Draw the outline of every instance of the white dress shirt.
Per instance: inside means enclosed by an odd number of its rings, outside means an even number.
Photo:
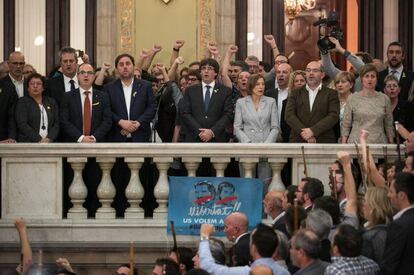
[[[284,89],[280,89],[279,87],[278,94],[278,99],[277,106],[279,117],[278,115],[279,124],[280,126],[280,123],[282,115],[282,104],[285,99],[287,99],[289,92],[289,88]]]
[[[390,75],[394,75],[399,81],[402,75],[403,69],[403,65],[401,65],[397,68],[392,68],[388,67],[388,74]],[[391,72],[395,71],[395,73],[394,74]]]
[[[77,76],[76,75],[72,78],[66,77],[68,76],[63,75],[64,82],[65,86],[65,90],[66,92],[70,92],[71,91],[71,87],[70,80],[74,80],[74,85],[76,89],[79,88]]]
[[[9,74],[10,78],[11,78],[12,82],[14,85],[19,98],[20,98],[24,96],[24,79],[22,76],[22,80],[19,81],[15,79]]]
[[[313,105],[316,97],[319,91],[322,87],[322,83],[321,82],[317,88],[313,90],[306,84],[306,88],[308,92],[309,98],[310,111],[312,111]]]
[[[39,104],[40,114],[41,119],[40,120],[39,134],[42,138],[46,138],[48,134],[48,118],[47,113],[44,106],[41,104]],[[43,127],[44,129],[41,128]]]

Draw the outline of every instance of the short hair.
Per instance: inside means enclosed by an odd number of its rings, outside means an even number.
[[[294,200],[296,196],[295,193],[297,192],[298,186],[296,185],[289,185],[286,190],[287,190],[287,199],[288,203],[292,204],[292,205],[294,204]]]
[[[257,83],[259,79],[261,79],[265,80],[264,77],[258,74],[254,74],[249,77],[247,85],[248,86],[247,93],[248,95],[252,95],[253,90]]]
[[[388,224],[392,222],[393,213],[393,209],[390,201],[388,197],[387,198],[388,189],[384,187],[376,187],[373,186],[368,188],[365,194],[365,201],[371,209],[370,215],[370,219],[368,219],[368,228],[381,224]]]
[[[353,73],[346,71],[341,71],[335,76],[334,83],[335,85],[341,81],[343,79],[344,79],[349,82],[353,84],[354,86],[355,82],[355,75]],[[351,90],[353,90],[354,87],[353,86]]]
[[[321,242],[315,233],[310,230],[304,229],[297,231],[295,235],[293,236],[291,244],[294,249],[303,249],[303,250],[309,258],[314,259],[318,259],[320,254],[321,246]]]
[[[403,192],[405,193],[411,205],[412,204],[414,203],[414,175],[410,173],[406,172],[401,172],[396,174],[394,183],[394,187],[396,191],[396,193]]]
[[[203,269],[199,268],[197,268],[186,272],[185,275],[208,275],[211,273],[209,273]]]
[[[88,63],[83,63],[79,65],[78,68],[79,70],[82,66],[89,65],[90,65],[94,71],[95,73],[95,70],[92,64]],[[102,69],[101,67],[100,71]],[[78,72],[79,74],[79,71]]]
[[[257,57],[253,55],[248,55],[250,56],[247,56],[245,60],[246,62],[249,61],[260,62],[258,58],[259,57]]]
[[[36,79],[40,79],[42,83],[42,86],[45,87],[46,79],[43,75],[40,74],[35,72],[35,73],[30,74],[27,78],[26,83],[27,87],[29,86],[29,82],[34,78]]]
[[[325,211],[321,209],[314,209],[308,213],[305,223],[306,223],[306,228],[312,230],[318,237],[321,240],[327,239],[329,235],[331,229],[333,225],[332,219],[330,215]]]
[[[394,41],[390,43],[389,43],[387,48],[387,52],[388,52],[390,47],[393,46],[397,46],[401,47],[403,55],[404,53],[404,47],[402,43],[398,41]]]
[[[287,260],[289,257],[289,241],[285,233],[284,233],[279,230],[275,230],[276,233],[278,238],[278,244],[277,249],[276,249],[279,255],[285,260]]]
[[[285,219],[286,228],[289,234],[292,235],[294,232],[294,206],[289,206],[286,210],[285,214],[286,220]],[[298,214],[298,226],[300,227],[303,221],[306,219],[307,215],[306,211],[302,206],[298,206],[298,210],[297,208]]]
[[[173,260],[169,258],[158,258],[155,263],[155,266],[159,266],[163,267],[163,274],[168,275],[179,275],[180,273],[179,265]]]
[[[270,64],[266,62],[262,61],[259,61],[259,66],[263,66],[263,68],[265,72],[269,72],[271,69],[272,68]]]
[[[76,60],[77,58],[78,57],[75,49],[71,47],[67,46],[62,48],[61,48],[59,52],[59,58],[61,59],[63,54],[74,54]]]
[[[249,67],[247,63],[245,61],[241,60],[234,60],[236,61],[232,61],[231,64],[233,66],[237,66],[241,68],[241,71],[245,71],[247,72],[249,71]]]
[[[271,258],[276,249],[278,245],[278,238],[275,232],[272,227],[269,226],[262,223],[259,223],[252,232],[251,235],[251,241],[255,246],[259,255],[264,258]]]
[[[384,78],[384,87],[385,89],[385,84],[389,81],[395,81],[397,83],[398,87],[400,87],[399,80],[395,75],[390,74],[388,75]]]
[[[332,220],[333,224],[333,225],[337,225],[341,222],[340,219],[340,208],[337,200],[330,196],[322,196],[324,197],[317,198],[314,202],[313,210],[314,209],[319,209],[323,210],[329,214]]]
[[[288,65],[290,61],[288,57],[289,56],[285,56],[287,55],[283,53],[279,53],[279,55],[278,53],[274,59],[274,61],[275,61],[277,57],[282,56],[286,58]]]
[[[190,67],[196,65],[200,66],[201,68],[200,63],[200,61],[194,61],[190,63],[189,66]]]
[[[200,70],[193,70],[189,69],[188,72],[188,76],[194,76],[199,80],[197,81],[201,81],[202,80]]]
[[[360,72],[360,78],[363,78],[365,74],[367,74],[369,72],[375,72],[375,74],[378,78],[378,73],[376,68],[374,64],[370,63],[365,64],[361,69]]]
[[[126,263],[122,264],[118,266],[118,269],[122,267],[127,267],[125,268],[131,269],[131,267],[130,263]],[[133,275],[138,275],[138,269],[136,265],[134,265],[134,268]]]
[[[361,179],[361,175],[357,167],[351,162],[351,169],[352,175],[354,179],[356,187],[357,189],[359,183]],[[334,160],[336,161],[334,163],[338,165],[341,174],[345,173],[343,171],[343,167],[342,163],[338,160]]]
[[[187,272],[188,271],[194,268],[194,263],[192,260],[192,259],[195,255],[194,251],[190,248],[186,247],[177,247],[177,251],[173,249],[169,252],[171,253],[175,253],[177,255],[178,253],[179,264],[183,264],[186,268]]]
[[[372,57],[369,53],[361,51],[362,52],[356,52],[355,55],[361,58],[361,59],[365,64],[374,62]]]
[[[309,197],[312,202],[316,199],[323,196],[324,192],[324,187],[321,181],[318,179],[310,177],[301,178],[303,179],[301,180],[305,182],[305,184],[302,191],[303,194],[308,194]]]
[[[362,245],[362,236],[360,232],[352,226],[348,224],[342,224],[338,226],[335,236],[334,236],[333,245],[337,247],[341,256],[344,257],[356,257],[361,255]]]
[[[212,256],[215,261],[215,263],[224,265],[226,261],[225,245],[224,245],[223,241],[222,241],[219,239],[211,237],[210,239],[209,237],[209,243],[210,249]]]
[[[118,55],[115,60],[115,68],[116,68],[121,58],[126,57],[130,59],[132,64],[133,64],[134,67],[135,65],[135,61],[132,55],[131,55],[127,53],[123,53],[123,54]]]
[[[213,67],[216,74],[220,73],[219,72],[219,64],[215,59],[211,58],[207,58],[200,61],[200,69],[204,66],[208,66],[206,65]]]

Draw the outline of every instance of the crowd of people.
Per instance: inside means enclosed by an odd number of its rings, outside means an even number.
[[[228,240],[235,244],[227,253],[221,240],[213,238],[214,226],[206,224],[199,229],[201,239],[197,253],[189,248],[179,247],[166,258],[160,258],[155,263],[152,274],[413,274],[414,238],[412,233],[414,194],[414,92],[413,73],[404,68],[404,46],[398,42],[391,42],[387,49],[387,61],[383,63],[362,52],[353,54],[343,48],[335,38],[330,38],[335,47],[331,50],[341,54],[352,63],[351,71],[342,71],[335,67],[329,53],[321,55],[321,59],[309,62],[304,71],[292,69],[288,57],[279,52],[275,39],[267,34],[265,40],[274,52],[274,65],[271,70],[255,56],[249,56],[244,60],[231,60],[238,49],[236,45],[229,45],[221,60],[217,45],[213,42],[208,44],[205,58],[178,69],[185,61],[178,55],[185,43],[181,39],[174,42],[169,64],[152,64],[154,57],[163,48],[157,44],[150,50],[142,50],[137,60],[129,54],[121,54],[115,58],[114,69],[110,74],[111,65],[107,63],[96,69],[89,62],[87,54],[83,54],[82,61],[78,65],[78,52],[69,46],[61,49],[59,66],[46,78],[25,62],[24,53],[14,52],[0,66],[2,77],[0,81],[0,139],[3,143],[26,142],[74,142],[83,143],[106,142],[225,142],[258,143],[292,142],[297,143],[361,143],[362,159],[356,168],[348,152],[337,152],[338,160],[332,164],[330,182],[332,194],[324,197],[323,183],[319,179],[307,177],[289,186],[286,191],[268,191],[263,200],[264,210],[272,220],[271,225],[258,224],[252,232],[248,232],[248,217],[242,213],[233,213],[225,219],[224,231]],[[369,143],[396,143],[404,141],[408,155],[404,163],[386,164],[379,168],[365,146]],[[16,221],[22,246],[22,260],[18,270],[24,272],[33,268],[31,252],[23,221]],[[271,171],[266,161],[261,159],[258,164],[256,177],[267,179]],[[60,274],[75,274],[66,259],[57,259]],[[131,265],[121,265],[115,274],[131,274]]]

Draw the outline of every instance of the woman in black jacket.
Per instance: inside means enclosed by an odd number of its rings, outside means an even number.
[[[17,138],[17,142],[32,142],[47,143],[55,141],[58,135],[59,129],[59,116],[57,104],[54,99],[43,95],[45,80],[43,76],[37,73],[34,73],[29,76],[27,80],[28,90],[28,94],[18,100],[15,111],[15,117],[18,131]]]

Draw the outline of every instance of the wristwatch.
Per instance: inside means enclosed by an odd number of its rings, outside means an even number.
[[[209,240],[209,236],[201,236],[200,239],[201,241],[205,240]]]

